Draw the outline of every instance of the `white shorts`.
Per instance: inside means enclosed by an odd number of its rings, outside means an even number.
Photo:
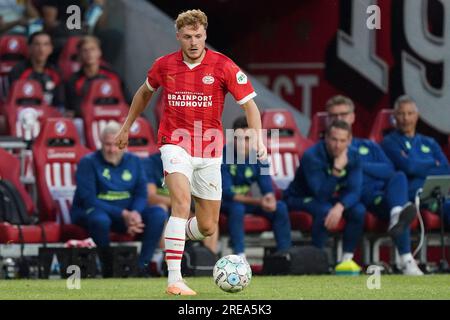
[[[192,157],[186,150],[179,146],[170,144],[167,144],[160,147],[161,157],[163,165],[163,170],[168,174],[176,172],[184,174],[189,180],[192,195],[205,200],[221,200],[222,196],[222,186],[221,171],[222,157],[214,158],[210,158]]]

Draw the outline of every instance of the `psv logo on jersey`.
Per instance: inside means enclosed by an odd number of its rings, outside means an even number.
[[[207,85],[213,84],[215,80],[213,76],[209,75],[207,75],[202,78],[202,82]]]

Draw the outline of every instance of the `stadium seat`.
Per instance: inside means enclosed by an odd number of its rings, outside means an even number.
[[[63,118],[52,118],[47,121],[42,129],[41,133],[33,145],[33,150],[37,184],[41,207],[42,219],[51,220],[55,220],[61,224],[61,240],[66,241],[70,239],[84,239],[88,237],[87,231],[78,225],[71,224],[70,209],[76,187],[75,174],[76,168],[78,163],[83,156],[90,152],[87,148],[80,144],[79,138],[75,126],[71,120]],[[132,237],[128,235],[112,233],[110,235],[112,241],[133,241]]]
[[[79,40],[82,38],[78,36],[70,36],[63,47],[58,60],[58,65],[60,70],[61,70],[64,81],[68,81],[72,74],[76,72],[80,69],[80,63],[78,60],[78,51],[77,47]]]
[[[62,222],[63,224],[70,223],[70,216],[69,211],[75,190],[75,172],[77,164],[81,158],[90,151],[80,144],[78,135],[75,126],[71,120],[63,118],[52,118],[45,123],[42,129],[41,133],[35,141],[32,149],[33,151],[38,191],[41,205],[41,210],[44,215],[41,219]]]
[[[109,121],[113,120],[119,122],[128,114],[128,106],[125,101],[120,85],[117,81],[110,79],[96,79],[91,84],[87,94],[83,100],[81,107],[84,126],[86,134],[86,146],[92,150],[100,149],[101,145],[100,138],[100,133]]]
[[[295,172],[300,163],[300,159],[306,149],[311,146],[313,142],[302,136],[296,125],[293,115],[288,111],[284,109],[272,109],[266,110],[262,113],[262,128],[268,130],[268,136],[267,145],[269,157],[270,171],[271,176],[277,188],[284,190],[295,176]],[[279,133],[278,141],[275,141],[274,137],[271,133],[271,129],[277,129]]]
[[[312,117],[310,129],[308,134],[308,138],[313,141],[316,142],[322,138],[325,131],[326,127],[327,112],[317,112]]]
[[[16,80],[13,85],[1,112],[5,116],[7,121],[8,133],[13,136],[22,137],[25,141],[30,141],[37,137],[38,134],[42,125],[48,118],[55,117],[62,117],[61,113],[46,103],[44,99],[42,87],[36,80]],[[33,119],[33,111],[30,115],[26,112],[29,108],[34,109],[36,112],[37,119]]]
[[[28,51],[27,40],[25,36],[19,35],[4,35],[0,37],[0,100],[8,95],[10,85],[8,79],[8,75],[9,73],[16,63],[27,58],[28,56]]]
[[[68,81],[72,75],[80,70],[81,64],[78,59],[78,50],[77,46],[82,36],[70,36],[67,40],[62,49],[58,59],[58,66],[61,71],[62,75],[64,81]],[[108,65],[107,61],[101,60],[101,65]]]
[[[135,154],[140,157],[145,158],[154,153],[158,152],[158,148],[155,139],[154,135],[153,130],[149,122],[143,117],[138,117],[130,129],[129,136],[129,141],[127,150]],[[125,118],[121,118],[121,123],[125,122]]]
[[[388,133],[394,128],[395,124],[395,119],[393,116],[393,109],[381,109],[377,114],[374,120],[371,130],[369,134],[369,139],[377,143],[379,143],[383,140],[384,136]]]
[[[20,160],[6,151],[0,148],[0,178],[10,181],[16,188],[24,201],[27,212],[30,216],[34,214],[35,208],[31,198],[20,181]],[[36,225],[25,225],[21,227],[24,243],[41,243],[45,241],[50,243],[54,243],[60,241],[60,230],[59,226],[56,222],[46,221],[40,223],[45,233],[45,239],[43,239],[42,228]],[[21,243],[18,227],[5,222],[0,222],[0,243]]]

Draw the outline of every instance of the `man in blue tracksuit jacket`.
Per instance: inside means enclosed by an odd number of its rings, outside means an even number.
[[[228,227],[232,246],[234,253],[245,257],[244,250],[244,215],[247,213],[257,214],[267,218],[271,221],[277,246],[277,251],[288,249],[291,245],[291,230],[288,212],[286,205],[283,201],[277,201],[275,197],[271,179],[267,162],[262,163],[253,156],[250,146],[248,131],[248,125],[245,117],[241,117],[235,120],[233,127],[237,137],[234,149],[232,145],[226,146],[223,153],[223,163],[221,168],[222,178],[222,206],[221,211],[228,215]],[[258,185],[262,196],[261,198],[248,195],[252,185],[255,181]]]
[[[358,152],[361,160],[363,175],[363,183],[361,197],[362,202],[368,210],[382,220],[389,222],[388,230],[391,235],[400,255],[400,263],[399,267],[405,275],[422,275],[423,273],[418,267],[411,253],[410,226],[417,213],[416,207],[412,202],[408,201],[408,182],[405,174],[400,171],[395,171],[393,164],[385,154],[379,145],[370,140],[352,137],[351,147]],[[339,118],[352,126],[355,120],[354,105],[352,100],[347,97],[338,95],[329,99],[326,104],[326,110],[328,114],[328,122]]]
[[[407,96],[401,96],[396,101],[394,107],[394,114],[396,122],[396,130],[385,137],[381,144],[382,148],[394,164],[396,168],[404,172],[408,178],[409,188],[409,197],[412,202],[418,189],[422,188],[427,176],[436,175],[450,175],[450,166],[448,160],[439,145],[433,138],[417,133],[416,128],[419,117],[418,109],[413,99]],[[447,200],[444,205],[444,219],[446,224],[450,226],[450,200]],[[427,208],[432,211],[436,211],[435,205]]]
[[[363,231],[365,209],[360,200],[362,185],[362,172],[360,159],[358,153],[349,147],[351,140],[351,128],[346,122],[337,120],[328,125],[325,135],[325,139],[308,149],[304,154],[294,179],[284,193],[284,198],[290,210],[305,210],[313,216],[312,237],[313,244],[319,248],[323,248],[326,243],[328,231],[336,228],[341,218],[345,217],[346,223],[343,238],[343,254],[342,261],[348,261],[353,259],[353,253]]]
[[[157,206],[147,206],[147,192],[146,177],[139,158],[131,153],[125,153],[114,146],[114,137],[120,128],[118,123],[110,122],[101,133],[102,149],[83,157],[78,165],[76,175],[77,188],[75,194],[71,211],[72,219],[74,223],[86,228],[98,247],[108,247],[110,243],[109,234],[111,230],[115,232],[141,236],[142,246],[139,261],[139,266],[144,275],[148,269],[148,265],[159,242],[167,215],[163,209]]]

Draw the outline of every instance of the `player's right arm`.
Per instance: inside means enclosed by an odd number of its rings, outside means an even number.
[[[128,136],[129,130],[131,126],[136,119],[145,109],[149,102],[154,92],[150,90],[145,82],[137,91],[134,96],[126,119],[119,132],[115,138],[115,142],[117,146],[121,149],[125,148],[128,143]]]

